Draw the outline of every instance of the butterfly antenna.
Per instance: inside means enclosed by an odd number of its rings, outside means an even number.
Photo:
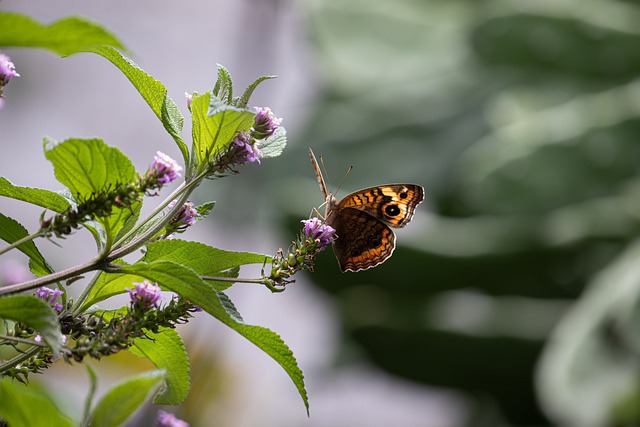
[[[344,175],[338,187],[335,191],[337,193],[340,189],[346,180],[347,177],[352,170],[353,169],[353,165],[350,165],[348,169]]]

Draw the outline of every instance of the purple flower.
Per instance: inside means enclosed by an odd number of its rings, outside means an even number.
[[[188,423],[184,421],[179,419],[173,414],[160,410],[158,413],[158,417],[156,427],[189,427]]]
[[[191,106],[193,95],[188,93],[189,92],[185,92],[185,96],[188,109],[189,108],[191,107]]]
[[[16,71],[15,66],[11,60],[9,56],[3,53],[0,53],[0,86],[3,86],[7,84],[11,78],[21,76]]]
[[[158,301],[162,298],[160,287],[156,284],[152,284],[147,280],[141,283],[133,283],[136,287],[133,289],[128,289],[131,299],[132,304],[137,305],[135,304],[141,303],[145,308],[158,307]]]
[[[150,173],[154,175],[158,183],[165,184],[169,183],[181,177],[180,171],[183,169],[175,160],[163,153],[158,151],[154,157],[154,160],[150,167]]]
[[[62,295],[65,293],[59,289],[52,289],[47,287],[41,286],[43,287],[38,288],[35,293],[36,297],[46,302],[52,306],[56,311],[60,312],[62,309],[62,305],[56,302],[57,297]]]
[[[238,163],[242,164],[248,162],[256,162],[261,165],[260,157],[261,158],[263,154],[258,148],[259,142],[254,140],[253,145],[251,143],[251,139],[246,133],[240,133],[233,139],[232,145],[234,150],[233,163]]]
[[[334,242],[336,238],[335,231],[331,226],[323,224],[321,220],[315,217],[310,219],[300,221],[304,224],[303,233],[305,238],[313,240],[318,246],[318,251],[324,250],[329,244]]]
[[[196,209],[193,203],[187,201],[178,211],[171,220],[170,224],[173,229],[183,230],[190,226],[195,224],[197,220],[202,216]],[[176,203],[175,199],[168,206],[169,210],[174,207]]]
[[[276,117],[268,107],[262,108],[256,106],[256,115],[251,135],[256,139],[264,139],[274,135],[283,120]]]

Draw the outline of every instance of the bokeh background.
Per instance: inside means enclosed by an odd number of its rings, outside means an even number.
[[[637,1],[547,0],[428,1],[424,0],[218,0],[206,2],[2,0],[0,9],[24,12],[45,23],[76,13],[97,21],[117,34],[143,69],[167,85],[169,93],[187,115],[182,93],[211,89],[219,62],[230,70],[239,91],[261,74],[278,74],[279,78],[261,85],[252,102],[269,106],[285,121],[290,143],[282,157],[244,168],[239,176],[211,183],[196,194],[197,201],[217,200],[212,216],[186,237],[227,249],[270,253],[287,246],[312,208],[323,202],[308,160],[307,147],[323,155],[330,182],[337,187],[349,166],[354,165],[338,196],[363,187],[393,182],[414,182],[425,186],[427,196],[409,227],[398,232],[399,248],[386,264],[359,274],[341,274],[330,252],[319,257],[315,273],[303,275],[281,295],[248,285],[237,285],[228,292],[247,321],[278,331],[293,350],[305,374],[312,414],[308,419],[293,385],[276,363],[231,331],[203,315],[181,330],[192,360],[193,387],[187,402],[171,410],[195,426],[365,426],[369,427],[618,426],[640,425],[639,351],[640,233],[640,6]],[[57,189],[51,168],[41,153],[41,138],[98,137],[120,148],[144,171],[157,149],[179,158],[178,150],[123,75],[102,58],[86,54],[62,59],[41,50],[7,49],[21,74],[6,90],[7,105],[0,113],[1,174],[17,184]],[[82,368],[59,364],[42,378],[64,409],[79,415],[89,381]],[[123,353],[98,364],[101,391],[123,376],[150,367]],[[43,249],[59,268],[83,261],[92,242],[79,232],[63,244],[69,253],[44,242]],[[35,228],[40,211],[2,200],[2,211]],[[141,409],[130,426],[153,425],[156,407]]]

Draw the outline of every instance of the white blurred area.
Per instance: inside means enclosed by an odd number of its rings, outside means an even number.
[[[168,408],[196,426],[214,425],[236,427],[273,426],[362,427],[449,427],[463,423],[462,403],[443,391],[430,390],[392,377],[365,365],[335,364],[340,343],[340,323],[329,300],[304,280],[304,273],[285,293],[273,295],[262,288],[239,284],[228,292],[247,322],[264,326],[280,334],[293,351],[305,375],[312,410],[309,418],[292,382],[278,364],[239,335],[202,313],[192,323],[180,329],[192,360],[193,388],[181,412]],[[82,15],[111,29],[129,49],[133,60],[167,87],[169,93],[188,118],[183,92],[210,90],[216,78],[216,62],[224,65],[231,73],[239,91],[261,74],[277,74],[279,79],[262,84],[253,97],[252,105],[269,105],[279,117],[284,117],[290,145],[304,144],[297,139],[313,103],[322,76],[315,74],[306,31],[305,5],[291,1],[214,0],[205,2],[127,1],[90,2],[83,0],[32,1],[2,0],[0,10],[23,12],[44,23],[70,15]],[[42,153],[42,138],[97,137],[121,149],[143,172],[158,149],[178,159],[179,150],[126,78],[104,58],[84,53],[61,59],[46,50],[7,49],[22,77],[14,79],[6,90],[7,104],[0,112],[0,174],[18,185],[58,189],[51,166]],[[236,231],[213,219],[184,237],[227,249],[270,253],[283,243],[255,224]],[[65,409],[78,414],[88,387],[88,377],[82,366],[68,367],[61,361],[43,377]],[[83,262],[95,247],[87,233],[78,232],[62,243],[67,253],[46,242],[37,242],[57,269]],[[101,391],[118,379],[151,367],[124,353],[97,364]],[[34,230],[41,210],[2,199],[2,211]],[[183,137],[190,144],[190,126],[187,120]]]

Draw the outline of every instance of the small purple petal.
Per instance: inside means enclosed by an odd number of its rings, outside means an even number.
[[[258,147],[260,142],[254,140],[252,146],[251,139],[246,133],[239,133],[234,139],[232,144],[235,150],[232,163],[237,163],[241,164],[249,162],[256,162],[261,165],[260,159],[263,155],[262,151]]]
[[[158,413],[158,417],[156,427],[189,427],[188,423],[184,421],[179,419],[173,414],[160,410]]]
[[[153,284],[146,280],[141,283],[132,283],[137,286],[132,289],[127,290],[130,295],[131,300],[134,305],[139,302],[143,302],[146,308],[152,308],[150,307],[158,308],[158,302],[162,297],[161,292],[161,288],[157,284]]]
[[[43,287],[38,288],[35,293],[36,297],[46,302],[52,306],[52,307],[58,311],[62,311],[62,305],[56,302],[57,297],[61,296],[65,293],[59,289],[52,289],[47,287],[41,286]]]
[[[11,78],[21,76],[16,71],[15,66],[11,60],[9,56],[3,53],[0,53],[0,86],[3,86],[7,84]]]
[[[325,249],[329,244],[334,242],[336,238],[335,231],[331,226],[321,223],[323,222],[319,219],[315,217],[310,219],[300,221],[304,224],[303,233],[305,238],[314,240],[318,245],[318,250],[321,251]]]
[[[252,136],[257,139],[265,139],[275,134],[282,121],[282,119],[275,116],[268,106],[264,108],[256,107],[256,115],[252,132]]]
[[[154,160],[150,167],[150,172],[154,174],[158,182],[162,184],[167,184],[181,177],[180,171],[183,169],[176,161],[167,155],[159,151],[154,155]]]

